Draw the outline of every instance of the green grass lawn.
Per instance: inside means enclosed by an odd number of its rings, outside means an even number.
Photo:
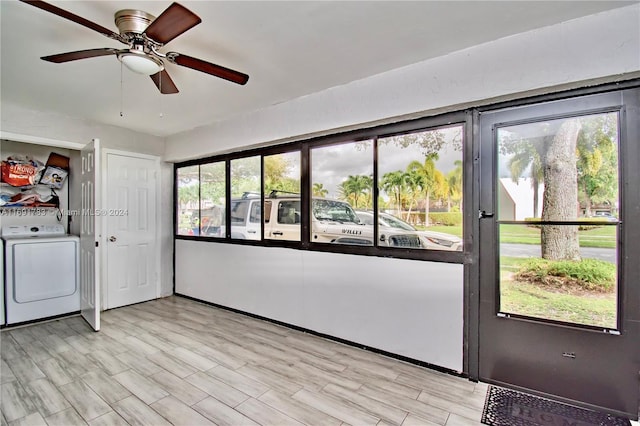
[[[580,247],[589,247],[612,248],[616,248],[616,226],[602,226],[591,230],[579,231]],[[529,244],[540,244],[540,229],[523,225],[500,225],[500,242],[506,243]],[[462,226],[431,226],[427,228],[419,228],[456,235],[462,237]]]
[[[500,282],[501,312],[574,323],[610,328],[616,328],[616,296],[615,291],[608,293],[592,293],[572,294],[553,292],[535,284],[513,281],[512,276],[526,259],[509,257],[500,257],[500,272],[501,278]]]
[[[501,308],[502,312],[526,316],[607,328],[616,328],[616,295],[615,291],[608,293],[591,293],[585,292],[581,294],[559,293],[528,282],[516,282],[511,278],[519,269],[520,265],[528,258],[500,257],[500,281]],[[500,225],[500,242],[506,243],[529,244],[540,245],[540,229],[523,225],[506,225]],[[579,232],[580,246],[585,247],[616,248],[616,226],[601,226],[596,228]],[[431,226],[424,229],[462,236],[462,226]]]
[[[602,226],[589,230],[579,231],[580,247],[586,247],[615,248],[616,244],[616,226]],[[506,243],[531,244],[540,244],[540,229],[523,225],[500,225],[500,241]]]

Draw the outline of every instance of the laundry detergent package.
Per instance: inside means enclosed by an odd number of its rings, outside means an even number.
[[[9,157],[1,163],[1,178],[3,182],[15,187],[28,187],[36,185],[40,180],[44,166],[41,162],[25,157]]]

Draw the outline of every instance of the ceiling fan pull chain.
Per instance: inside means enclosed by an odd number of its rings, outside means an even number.
[[[124,118],[123,107],[123,65],[121,61],[120,66],[120,116]]]
[[[162,87],[162,72],[160,72],[159,78],[159,82],[160,100],[159,104],[160,106],[160,110],[159,117],[162,118],[163,118],[163,107],[162,102],[163,104]]]

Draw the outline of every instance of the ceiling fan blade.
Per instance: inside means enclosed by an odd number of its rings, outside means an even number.
[[[243,85],[247,83],[249,76],[245,74],[222,66],[207,62],[203,60],[174,52],[169,52],[167,55],[167,59],[176,64],[182,66],[196,70],[219,77],[238,84]]]
[[[177,3],[173,3],[161,13],[145,30],[147,37],[159,43],[165,44],[201,22],[200,18],[192,12],[183,6]]]
[[[40,58],[46,61],[56,63],[62,63],[77,60],[109,55],[115,55],[118,51],[117,49],[107,48],[99,48],[97,49],[93,49],[70,52],[63,53],[49,56],[42,57]]]
[[[162,71],[150,76],[151,78],[162,94],[174,94],[179,92],[179,91],[169,75],[166,70],[162,70]]]
[[[67,11],[46,2],[37,0],[19,0],[22,2],[33,6],[61,17],[72,21],[104,35],[110,38],[126,43],[120,36],[120,35],[107,28]]]

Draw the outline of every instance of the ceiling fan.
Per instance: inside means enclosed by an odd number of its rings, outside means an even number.
[[[201,22],[200,18],[182,5],[174,2],[157,17],[140,10],[128,9],[121,10],[115,13],[115,23],[119,30],[119,34],[79,16],[43,1],[19,0],[33,6],[77,23],[127,45],[126,49],[100,48],[63,53],[40,58],[46,61],[58,63],[109,55],[114,55],[128,68],[137,73],[149,75],[162,94],[178,93],[178,89],[165,69],[164,61],[212,75],[242,85],[247,83],[249,76],[240,72],[196,58],[176,52],[159,53],[159,49],[172,40]]]

